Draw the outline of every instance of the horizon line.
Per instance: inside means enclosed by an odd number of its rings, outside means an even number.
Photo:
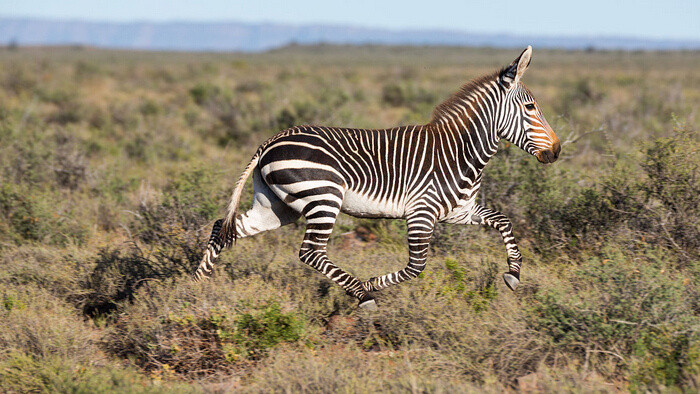
[[[456,33],[468,35],[499,36],[515,38],[549,38],[572,39],[576,38],[599,39],[621,39],[642,40],[659,43],[663,42],[690,43],[700,45],[700,38],[676,37],[656,37],[650,36],[601,33],[585,34],[549,34],[525,33],[517,34],[506,32],[488,32],[447,28],[435,28],[431,27],[417,28],[397,27],[397,28],[345,23],[333,23],[313,22],[301,23],[259,20],[261,21],[251,21],[232,19],[218,19],[196,20],[178,19],[160,20],[148,19],[120,20],[90,19],[82,17],[56,17],[34,16],[18,16],[0,14],[0,21],[13,19],[20,20],[32,20],[52,22],[77,22],[97,24],[131,25],[136,24],[152,24],[156,25],[179,24],[197,25],[202,24],[233,24],[256,25],[290,26],[298,28],[307,27],[336,27],[366,30],[372,30],[395,33],[408,32]],[[426,44],[431,47],[435,44]]]

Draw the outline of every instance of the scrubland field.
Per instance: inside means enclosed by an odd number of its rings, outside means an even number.
[[[303,222],[240,241],[221,257],[213,279],[197,285],[188,277],[197,265],[214,220],[223,216],[234,183],[259,144],[283,128],[303,123],[374,128],[428,122],[432,107],[468,80],[510,63],[521,51],[459,48],[296,46],[261,54],[159,53],[106,51],[83,48],[0,49],[0,392],[130,392],[451,392],[541,390],[561,392],[700,390],[700,135],[700,52],[570,52],[537,50],[525,79],[564,145],[561,160],[547,167],[505,141],[487,168],[480,201],[511,217],[525,260],[519,289],[510,293],[499,275],[506,270],[505,248],[497,231],[488,228],[441,225],[435,235],[426,271],[417,279],[377,294],[378,312],[358,311],[355,300],[297,259],[304,228]],[[363,220],[342,216],[329,246],[330,258],[362,279],[400,269],[408,261],[403,221]]]

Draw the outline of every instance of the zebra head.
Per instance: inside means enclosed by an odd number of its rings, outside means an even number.
[[[511,142],[527,152],[533,155],[542,163],[552,163],[558,159],[561,148],[560,141],[546,120],[529,89],[522,84],[520,80],[530,63],[532,54],[532,47],[528,46],[511,64],[501,70],[498,76],[499,82],[505,91],[505,95],[500,118],[499,136]]]

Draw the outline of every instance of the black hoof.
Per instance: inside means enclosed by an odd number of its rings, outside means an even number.
[[[503,278],[507,286],[513,291],[516,289],[520,282],[518,278],[514,275],[510,273],[503,273]]]

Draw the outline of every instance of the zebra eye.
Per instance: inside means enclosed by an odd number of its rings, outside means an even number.
[[[525,104],[526,109],[529,110],[534,110],[535,108],[535,104],[533,103],[527,103],[529,104]]]

